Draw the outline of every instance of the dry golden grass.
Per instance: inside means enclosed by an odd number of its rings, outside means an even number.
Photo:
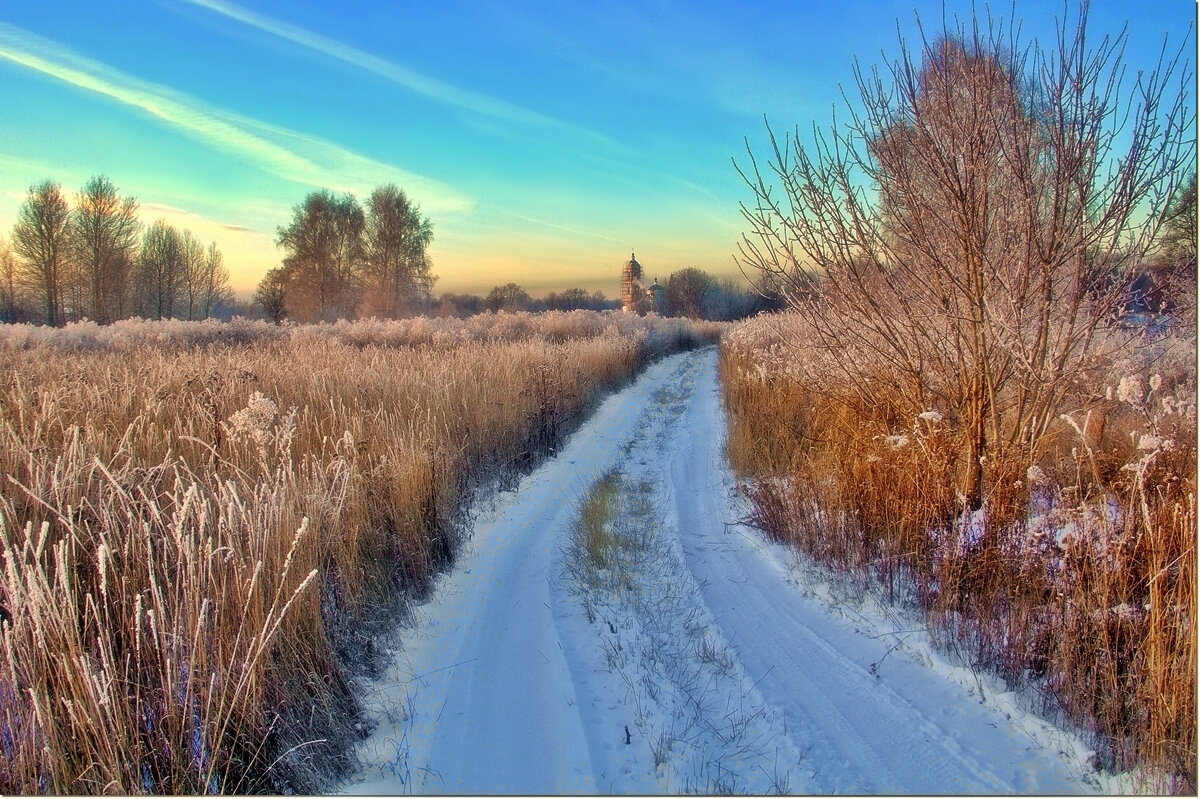
[[[588,571],[595,571],[612,567],[612,551],[618,546],[618,541],[610,526],[617,510],[616,505],[621,487],[620,476],[615,470],[603,476],[593,484],[589,492],[580,505],[574,543],[580,557],[584,558]]]
[[[1120,770],[1138,766],[1148,789],[1196,792],[1196,415],[1194,342],[1163,339],[1132,352],[1095,386],[1081,386],[1035,451],[997,450],[985,463],[987,491],[983,509],[970,514],[957,492],[964,446],[952,419],[929,413],[901,419],[883,386],[875,392],[813,392],[794,362],[803,352],[782,342],[803,340],[803,320],[754,321],[723,339],[721,366],[730,423],[727,454],[750,484],[757,524],[774,537],[794,544],[820,562],[884,586],[894,600],[915,603],[926,612],[934,639],[1017,685],[1036,685],[1048,705],[1095,735],[1105,764]],[[792,327],[790,339],[772,333],[780,324]]]
[[[652,355],[713,339],[717,329],[610,314],[502,315],[466,322],[356,324],[282,328],[241,324],[126,323],[116,328],[10,329],[0,340],[0,465],[5,476],[0,496],[0,630],[0,793],[106,793],[312,792],[346,766],[358,719],[347,666],[373,663],[376,634],[394,625],[407,597],[427,590],[433,570],[452,559],[462,533],[465,503],[475,488],[527,467],[551,451],[601,392],[632,376]]]

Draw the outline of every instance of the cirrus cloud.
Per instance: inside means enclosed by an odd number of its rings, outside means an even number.
[[[392,181],[404,185],[427,209],[444,213],[469,211],[475,204],[470,197],[443,182],[365,157],[326,140],[211,106],[173,89],[136,78],[9,24],[0,22],[0,58],[87,92],[91,92],[137,110],[213,148],[242,159],[275,176],[303,185],[366,194],[378,183]]]

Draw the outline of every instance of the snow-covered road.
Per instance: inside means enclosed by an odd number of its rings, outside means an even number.
[[[365,768],[343,788],[350,793],[653,793],[719,789],[784,790],[807,793],[1075,793],[1096,789],[1081,776],[1084,751],[1077,741],[1017,709],[1015,702],[948,664],[881,614],[835,607],[798,580],[787,551],[734,522],[745,513],[723,457],[724,423],[717,383],[715,349],[669,357],[653,365],[632,385],[609,398],[554,459],[476,512],[476,527],[454,570],[440,579],[432,599],[419,610],[416,626],[403,632],[395,663],[367,700],[381,721],[359,753]],[[634,581],[632,599],[582,609],[563,575],[563,549],[581,498],[596,479],[617,469],[628,485],[639,485],[656,513],[655,582]],[[650,607],[656,619],[638,619]],[[670,656],[655,654],[669,643]]]

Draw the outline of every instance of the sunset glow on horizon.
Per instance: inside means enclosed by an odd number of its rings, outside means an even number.
[[[163,218],[222,248],[236,292],[245,299],[266,271],[281,261],[275,233],[309,192],[323,187],[365,198],[376,185],[395,182],[433,222],[434,291],[485,293],[494,285],[516,281],[535,296],[576,286],[617,296],[621,265],[635,250],[651,279],[693,265],[719,276],[739,275],[733,256],[743,227],[737,204],[750,196],[730,161],[765,146],[764,114],[777,130],[826,128],[853,90],[853,58],[868,68],[898,56],[897,33],[918,46],[917,13],[928,37],[942,31],[942,0],[851,0],[846,3],[444,3],[433,6],[351,0],[333,6],[309,0],[289,4],[216,0],[135,0],[117,5],[54,1],[5,4],[0,20],[0,236],[7,239],[29,185],[50,178],[71,198],[91,175],[106,174],[123,194],[137,197],[145,224]],[[1106,0],[1092,4],[1089,27],[1097,36],[1117,34],[1128,25],[1127,72],[1154,70],[1166,38],[1168,54],[1196,52],[1193,0],[1149,0],[1131,20],[1129,4]],[[1016,2],[1022,39],[1050,43],[1063,3]],[[970,3],[947,3],[946,16],[971,15]]]

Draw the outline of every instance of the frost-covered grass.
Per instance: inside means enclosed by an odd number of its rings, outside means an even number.
[[[500,314],[466,321],[420,320],[275,327],[251,322],[122,322],[106,328],[84,323],[61,329],[0,326],[0,470],[0,625],[0,793],[136,793],[277,792],[318,790],[350,765],[350,741],[364,729],[349,684],[355,673],[377,666],[376,637],[394,623],[408,596],[424,591],[434,570],[455,556],[466,498],[478,487],[523,470],[552,450],[600,393],[626,380],[653,356],[696,345],[717,332],[673,320],[577,312],[540,316]]]
[[[756,524],[778,540],[794,544],[820,563],[882,586],[888,598],[920,608],[935,639],[971,663],[991,669],[1010,685],[1031,687],[1043,697],[1047,708],[1095,734],[1104,767],[1136,770],[1143,789],[1196,791],[1196,378],[1193,340],[1167,337],[1144,341],[1096,370],[1094,384],[1072,386],[1035,448],[998,448],[984,461],[986,495],[981,509],[969,510],[955,489],[962,469],[962,434],[951,409],[930,407],[908,417],[896,413],[885,383],[867,390],[839,385],[837,353],[808,351],[804,319],[788,314],[746,322],[723,339],[721,365],[730,426],[727,454],[749,484]]]
[[[269,322],[237,318],[227,323],[212,319],[200,321],[167,320],[151,322],[131,317],[105,326],[85,320],[57,328],[26,324],[0,324],[0,349],[20,350],[46,348],[58,352],[135,350],[145,346],[183,348],[214,344],[282,342],[305,343],[337,342],[356,347],[406,347],[451,350],[467,343],[490,341],[512,343],[530,340],[560,342],[605,336],[618,338],[643,337],[651,350],[668,351],[676,349],[678,341],[695,335],[714,341],[728,324],[722,323],[629,314],[616,311],[601,312],[578,310],[571,311],[483,313],[466,319],[421,316],[400,320],[365,319],[330,323],[275,325]]]

